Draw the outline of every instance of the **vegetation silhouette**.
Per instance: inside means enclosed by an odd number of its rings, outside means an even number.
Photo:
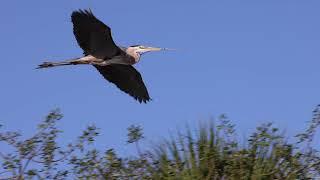
[[[119,156],[114,149],[96,149],[93,145],[97,136],[99,136],[99,129],[94,126],[88,126],[75,141],[64,147],[60,146],[56,139],[64,133],[56,126],[63,117],[59,110],[52,110],[42,122],[33,136],[24,139],[21,133],[17,132],[0,130],[0,138],[1,146],[9,146],[9,153],[0,148],[0,179],[68,179],[72,178],[83,179],[191,179],[299,179],[309,179],[320,177],[320,157],[319,152],[312,144],[317,128],[320,124],[320,111],[318,106],[313,112],[313,117],[306,131],[295,136],[296,142],[288,141],[288,137],[271,123],[262,124],[246,139],[246,143],[240,142],[237,138],[235,127],[229,119],[223,115],[215,121],[216,125],[211,121],[199,125],[198,129],[188,127],[153,147],[141,149],[139,143],[144,138],[142,126],[131,125],[128,129],[128,144],[135,144],[138,153],[134,156],[124,157]]]

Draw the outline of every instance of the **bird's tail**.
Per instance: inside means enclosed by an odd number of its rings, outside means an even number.
[[[81,60],[80,62],[81,58],[74,58],[76,59],[65,60],[67,61],[53,62],[43,62],[42,64],[38,65],[38,67],[36,69],[48,68],[60,66],[71,65],[84,64]]]

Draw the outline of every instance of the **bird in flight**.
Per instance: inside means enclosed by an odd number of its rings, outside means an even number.
[[[132,65],[138,63],[142,54],[153,51],[170,50],[166,48],[158,48],[139,45],[135,45],[127,47],[121,47],[116,45],[112,38],[110,28],[94,16],[91,10],[80,10],[72,12],[71,18],[73,25],[73,32],[79,46],[84,50],[83,57],[57,62],[45,62],[39,65],[38,68],[47,68],[59,66],[84,64],[93,65],[102,75],[108,81],[115,84],[119,89],[128,94],[141,103],[150,101],[150,97],[147,89],[142,79],[141,75]]]

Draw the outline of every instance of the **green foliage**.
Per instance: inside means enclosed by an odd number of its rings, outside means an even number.
[[[309,179],[320,176],[320,159],[319,152],[315,149],[308,147],[307,149],[299,148],[298,143],[301,143],[301,139],[296,143],[288,143],[282,133],[270,123],[264,124],[258,127],[248,140],[248,144],[246,147],[240,146],[236,139],[234,127],[223,115],[220,119],[221,124],[216,126],[212,125],[201,125],[196,133],[192,133],[188,128],[185,133],[178,133],[176,138],[172,139],[159,147],[156,152],[159,163],[156,175],[160,179]],[[315,133],[315,127],[311,132],[309,127],[306,136],[310,137],[309,133]],[[310,142],[309,138],[303,140]]]
[[[144,138],[143,135],[142,131],[143,129],[139,126],[131,125],[131,126],[127,128],[128,132],[128,139],[127,141],[129,144],[137,142],[142,139]]]
[[[316,108],[313,118],[305,132],[298,134],[296,143],[290,143],[281,131],[271,123],[263,124],[257,128],[245,142],[241,143],[237,138],[235,127],[227,117],[223,115],[216,120],[217,124],[207,123],[200,124],[197,129],[188,127],[183,131],[179,131],[169,139],[165,140],[150,150],[141,150],[139,144],[143,136],[142,127],[133,125],[128,128],[128,144],[135,144],[138,153],[136,156],[124,157],[119,156],[113,149],[99,150],[91,146],[99,134],[99,129],[94,126],[88,126],[76,140],[65,147],[60,146],[57,139],[63,132],[57,127],[56,123],[63,118],[62,114],[57,110],[50,112],[38,127],[37,132],[31,137],[26,139],[18,132],[6,132],[0,131],[0,142],[5,144],[11,152],[4,152],[0,150],[0,179],[132,179],[184,179],[188,180],[201,179],[253,179],[257,180],[282,179],[313,179],[320,176],[320,156],[318,150],[311,147],[317,129],[320,124],[320,109]]]
[[[57,144],[57,138],[63,132],[57,128],[56,123],[63,118],[63,116],[58,109],[50,112],[45,118],[43,122],[38,125],[37,131],[31,138],[23,139],[22,135],[18,132],[0,132],[0,141],[3,145],[8,145],[14,150],[8,153],[0,152],[1,165],[2,173],[0,170],[0,179],[31,179],[36,177],[38,179],[63,179],[67,177],[70,172],[64,168],[58,168],[67,161],[71,154],[75,153],[79,150],[83,150],[84,145],[91,143],[98,134],[95,127],[89,126],[79,138],[74,143],[70,143],[67,147],[63,148]]]

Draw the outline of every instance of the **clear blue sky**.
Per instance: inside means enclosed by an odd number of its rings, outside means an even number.
[[[101,128],[102,136],[98,139],[97,147],[113,147],[124,153],[130,151],[125,144],[127,127],[132,124],[138,124],[144,127],[145,135],[150,139],[160,139],[184,124],[197,125],[199,120],[204,121],[225,112],[236,125],[240,136],[249,134],[255,127],[263,122],[274,122],[278,127],[286,129],[289,134],[293,134],[303,129],[306,121],[310,120],[312,110],[320,101],[319,95],[320,89],[319,79],[320,75],[320,1],[315,0],[305,1],[292,0],[244,1],[174,1],[170,0],[150,1],[146,0],[134,1],[67,1],[63,0],[49,1],[5,1],[1,3],[0,20],[0,43],[1,55],[0,78],[0,121],[8,130],[20,130],[27,134],[32,134],[43,116],[51,109],[60,107],[66,118],[58,124],[65,132],[61,142],[67,143],[80,133],[88,124],[94,124]],[[36,66],[44,60],[61,60],[81,56],[82,50],[78,47],[73,34],[70,19],[71,12],[80,8],[91,8],[95,15],[112,28],[115,41],[120,45],[141,44],[179,49],[173,52],[162,52],[146,54],[136,67],[141,72],[153,101],[148,104],[140,104],[104,80],[91,66],[66,67],[44,70],[34,70]]]

